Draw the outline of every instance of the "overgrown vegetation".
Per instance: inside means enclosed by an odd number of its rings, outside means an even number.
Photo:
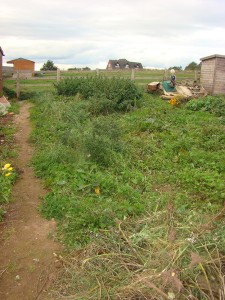
[[[16,91],[15,93],[14,89],[9,88],[5,86],[3,87],[4,95],[8,97],[6,98],[13,100],[11,99],[15,99],[17,98]],[[24,90],[20,92],[20,95],[18,100],[26,100],[30,99],[34,97],[36,93],[32,91],[26,91]]]
[[[16,154],[15,150],[14,141],[15,128],[13,124],[13,117],[14,113],[19,113],[19,108],[17,103],[11,103],[12,105],[9,110],[9,113],[3,116],[0,116],[0,159],[1,163],[0,168],[0,221],[2,221],[6,210],[6,206],[9,202],[13,183],[15,182],[16,178],[16,173],[14,167],[13,161]]]
[[[142,107],[135,106],[129,111],[112,110],[106,113],[93,113],[92,108],[99,103],[97,97],[92,94],[87,97],[80,90],[77,96],[67,96],[47,94],[36,100],[32,115],[35,129],[31,138],[38,149],[33,161],[37,175],[43,178],[50,191],[43,200],[41,211],[48,218],[55,218],[59,224],[58,235],[70,249],[80,248],[68,257],[58,257],[65,267],[55,284],[54,299],[63,299],[67,297],[78,299],[224,299],[224,263],[225,229],[224,224],[225,172],[224,168],[225,154],[225,129],[222,116],[206,111],[190,111],[195,99],[186,105],[173,106],[157,97],[145,94],[140,100]],[[215,105],[216,98],[212,97],[214,111],[220,107],[220,100]]]
[[[4,85],[3,90],[4,94],[10,99],[16,98],[16,92],[12,89],[5,86]]]
[[[16,175],[11,164],[8,163],[3,166],[2,166],[0,174],[0,184],[1,188],[0,193],[0,220],[1,222],[4,214],[4,204],[8,203],[10,199],[11,189],[12,189],[12,185],[15,181]]]
[[[98,76],[94,76],[92,77],[70,78],[66,78],[62,80],[55,84],[56,92],[57,90],[58,95],[68,96],[72,96],[79,95],[83,99],[91,101],[90,110],[94,113],[103,113],[107,114],[116,111],[126,111],[130,110],[135,106],[137,101],[141,99],[142,94],[135,84],[129,79],[124,79],[116,77],[110,79],[110,78]]]
[[[181,300],[188,299],[224,299],[224,265],[225,261],[224,252],[220,252],[217,245],[224,242],[222,229],[217,227],[209,230],[213,223],[223,215],[218,215],[211,221],[205,211],[199,221],[199,212],[192,211],[188,213],[172,206],[172,202],[162,206],[160,204],[156,209],[138,220],[132,220],[118,221],[114,229],[100,232],[86,248],[63,257],[58,255],[57,259],[65,266],[60,271],[52,289],[52,294],[54,299],[142,299],[156,300],[161,299],[177,299]],[[192,224],[198,225],[195,229]]]
[[[198,99],[194,99],[188,102],[187,104],[187,108],[194,111],[207,111],[219,117],[221,117],[225,118],[225,98],[221,96],[209,96],[202,98]]]

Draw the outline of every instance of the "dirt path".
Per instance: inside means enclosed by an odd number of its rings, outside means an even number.
[[[14,117],[18,130],[15,137],[17,145],[19,146],[19,155],[16,161],[16,164],[22,172],[21,177],[14,186],[12,194],[13,201],[8,212],[5,223],[0,229],[1,238],[0,243],[0,299],[5,300],[20,300],[49,299],[45,290],[54,275],[55,265],[55,258],[53,253],[60,251],[60,246],[50,238],[54,235],[55,225],[54,221],[47,221],[40,216],[38,212],[38,206],[41,196],[45,195],[45,191],[41,185],[39,180],[35,177],[32,169],[29,164],[33,151],[30,145],[27,141],[31,131],[31,126],[29,120],[29,112],[30,104],[23,102],[21,105],[20,114]]]

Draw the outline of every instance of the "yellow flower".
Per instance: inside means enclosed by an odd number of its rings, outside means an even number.
[[[7,165],[6,163],[2,169],[3,170],[8,170],[11,166],[12,165],[8,163]]]
[[[172,106],[174,106],[179,104],[179,102],[176,98],[172,98],[169,102]]]
[[[96,195],[100,195],[100,187],[96,187],[95,190]]]
[[[5,176],[6,177],[10,176],[12,174],[10,173],[6,173]]]
[[[177,102],[176,101],[174,98],[172,99],[168,102],[172,105],[173,105]]]
[[[13,169],[14,168],[10,167],[9,166],[8,171],[12,171]]]

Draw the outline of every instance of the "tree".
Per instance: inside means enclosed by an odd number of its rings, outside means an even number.
[[[174,69],[174,70],[181,71],[182,70],[182,66],[173,66],[175,67],[170,67],[169,70]]]
[[[41,71],[50,71],[57,70],[57,69],[56,65],[55,67],[53,61],[49,60],[45,63],[44,62],[42,69],[41,67]]]
[[[197,64],[196,62],[191,62],[187,67],[186,65],[185,70],[191,70],[200,69],[200,64]]]
[[[69,68],[68,71],[74,70],[81,71],[83,70],[86,71],[92,70],[90,68],[86,66],[87,67],[82,68],[72,67],[74,68]]]

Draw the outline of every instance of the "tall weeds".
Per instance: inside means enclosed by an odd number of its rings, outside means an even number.
[[[142,95],[140,90],[131,80],[127,79],[117,78],[118,77],[111,78],[96,76],[92,77],[70,78],[66,78],[55,84],[55,88],[58,95],[71,96],[79,95],[83,99],[89,100],[91,102],[90,107],[90,111],[94,114],[102,113],[107,114],[116,111],[127,111],[131,109],[136,106],[136,102],[141,99]]]

